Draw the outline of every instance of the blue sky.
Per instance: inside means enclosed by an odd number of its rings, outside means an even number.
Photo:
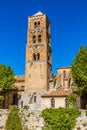
[[[43,12],[41,13],[46,13],[51,22],[51,31],[52,57],[53,73],[57,73],[57,68],[66,66],[70,66],[75,55],[81,45],[83,45],[87,47],[87,0],[0,0],[0,64],[2,63],[3,64],[10,65],[13,69],[16,75],[23,75],[25,72],[25,50],[27,38],[27,24],[28,16],[31,16],[39,11]]]

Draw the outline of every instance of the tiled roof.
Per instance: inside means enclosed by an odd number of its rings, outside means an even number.
[[[33,16],[41,15],[44,14],[40,11],[35,14]]]
[[[60,67],[57,69],[69,69],[70,68],[71,70],[71,66],[63,66],[65,67]]]
[[[18,81],[24,81],[25,80],[25,76],[23,75],[19,75],[21,76],[15,76],[15,79]]]
[[[68,94],[72,93],[72,89],[71,88],[67,89],[63,88],[58,88],[58,89],[50,91],[46,93],[41,95],[41,97],[57,97],[68,96]]]

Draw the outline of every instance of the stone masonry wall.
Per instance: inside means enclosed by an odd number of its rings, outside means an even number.
[[[8,109],[0,109],[0,130],[5,130],[5,125],[7,117],[8,117],[9,111]]]

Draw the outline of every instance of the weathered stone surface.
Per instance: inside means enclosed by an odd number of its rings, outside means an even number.
[[[43,128],[45,123],[44,120],[40,115],[41,113],[38,111],[32,111],[31,113],[29,109],[25,109],[23,108],[21,109],[20,110],[20,114],[22,122],[23,128],[23,130],[27,129],[28,130],[42,130],[42,128]]]
[[[26,53],[26,57],[25,74],[25,90],[34,91],[43,90],[47,90],[49,87],[49,79],[51,78],[52,74],[52,61],[51,54],[50,37],[50,23],[47,17],[47,15],[43,14],[40,15],[32,16],[28,18],[28,29],[27,38]],[[37,24],[39,21],[39,26],[37,27],[36,28],[35,23]],[[39,38],[40,35],[40,40]]]
[[[81,114],[76,120],[76,125],[74,129],[72,130],[87,130],[87,116],[85,114],[85,110],[81,110]]]
[[[26,90],[22,96],[20,101],[19,104],[19,108],[23,107],[21,105],[21,100],[23,102],[23,106],[29,106],[30,111],[36,111],[34,110],[38,111],[41,111],[41,96],[42,94],[47,92],[47,90],[39,91],[38,91],[34,92],[36,91],[30,92]],[[36,96],[36,102],[34,102],[34,96]]]
[[[5,130],[5,125],[7,117],[9,113],[8,109],[0,109],[0,130]]]

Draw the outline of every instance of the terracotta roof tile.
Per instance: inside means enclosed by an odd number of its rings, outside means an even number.
[[[58,88],[58,89],[50,91],[46,93],[41,95],[41,97],[54,97],[52,96],[57,97],[59,97],[62,96],[60,97],[64,96],[68,96],[68,94],[72,93],[72,89],[71,88],[67,89],[62,88]]]
[[[15,76],[15,79],[18,81],[22,81],[20,80],[24,81],[25,80],[25,76],[23,75],[19,76]]]

